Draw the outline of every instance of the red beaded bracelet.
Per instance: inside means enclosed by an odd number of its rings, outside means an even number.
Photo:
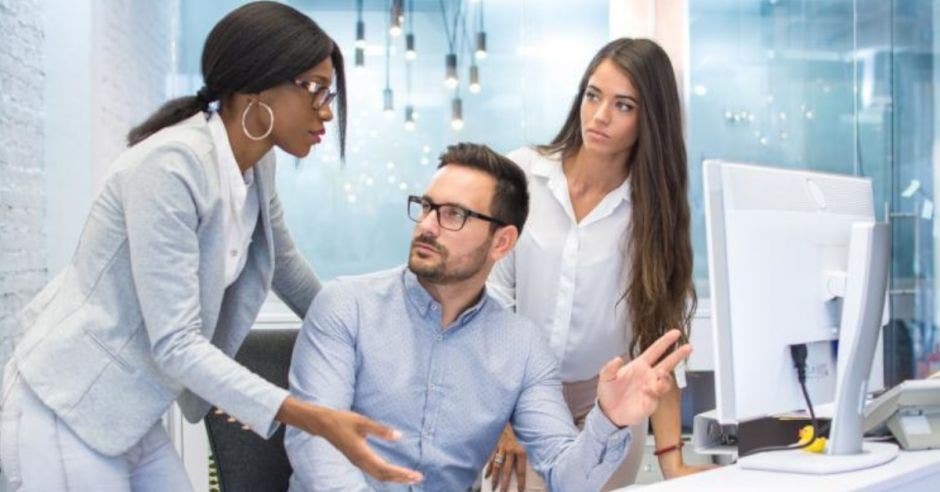
[[[680,450],[684,446],[684,442],[680,440],[677,444],[656,450],[653,454],[657,457],[670,452]]]

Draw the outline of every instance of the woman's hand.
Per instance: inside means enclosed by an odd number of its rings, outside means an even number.
[[[509,488],[513,471],[515,471],[517,478],[517,492],[525,491],[525,484],[527,457],[525,449],[518,443],[510,425],[507,424],[504,429],[494,452],[485,471],[484,478],[491,478],[491,487],[494,492],[501,483],[500,492],[507,492]]]
[[[223,409],[216,408],[214,411],[215,415],[225,416],[228,423],[240,425],[241,429],[247,431],[251,431],[250,427],[244,424],[225,412]]]
[[[281,422],[301,429],[311,434],[323,437],[349,459],[351,463],[377,480],[409,484],[414,484],[423,480],[423,476],[416,471],[390,464],[377,455],[367,444],[366,438],[369,434],[387,440],[396,440],[401,437],[399,432],[356,413],[320,407],[289,396],[285,400],[278,412],[276,419]]]

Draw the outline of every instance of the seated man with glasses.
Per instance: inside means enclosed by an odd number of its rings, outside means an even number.
[[[598,400],[579,434],[563,399],[555,358],[533,323],[500,306],[486,291],[485,282],[494,263],[511,252],[528,214],[528,192],[524,172],[510,161],[482,145],[460,144],[448,148],[424,196],[408,197],[408,216],[416,222],[407,266],[368,275],[340,278],[325,285],[310,307],[294,350],[289,385],[292,395],[325,406],[357,412],[397,428],[402,438],[398,442],[369,441],[384,459],[421,472],[425,478],[419,489],[465,491],[475,480],[497,442],[503,427],[508,421],[552,490],[598,490],[622,461],[631,438],[628,426],[645,420],[669,388],[671,370],[692,351],[687,344],[662,357],[677,341],[680,333],[673,329],[628,365],[620,357],[609,361],[599,373]],[[400,490],[408,486],[378,482],[363,474],[323,439],[288,427],[284,443],[294,470],[290,490]]]

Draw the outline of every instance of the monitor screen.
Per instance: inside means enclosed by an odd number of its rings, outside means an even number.
[[[711,324],[714,347],[716,410],[719,421],[729,423],[806,408],[789,351],[790,344],[806,343],[809,350],[807,362],[807,388],[814,405],[833,401],[836,383],[836,355],[841,312],[841,299],[833,296],[831,282],[846,271],[852,223],[874,221],[872,183],[866,178],[707,160],[704,165],[706,220],[711,299]],[[873,373],[877,373],[876,387],[880,387],[881,364],[875,363]]]

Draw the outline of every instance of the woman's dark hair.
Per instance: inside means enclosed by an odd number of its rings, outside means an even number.
[[[459,143],[448,147],[440,156],[438,169],[452,164],[472,168],[485,172],[495,179],[496,185],[491,205],[491,213],[495,218],[515,227],[521,233],[527,218],[529,206],[529,196],[526,177],[524,171],[512,161],[494,151],[486,145],[467,143]]]
[[[625,163],[631,184],[632,219],[627,235],[629,272],[622,298],[627,300],[630,326],[626,327],[632,334],[629,352],[635,355],[644,350],[668,329],[679,328],[687,336],[697,300],[693,280],[693,258],[691,242],[687,160],[682,129],[681,109],[675,75],[668,56],[660,46],[651,40],[622,38],[606,44],[593,58],[585,71],[563,127],[550,144],[537,147],[545,155],[559,153],[565,158],[573,156],[583,145],[580,115],[581,104],[590,77],[602,62],[609,60],[628,76],[638,94],[639,123],[637,139]]]
[[[309,17],[287,5],[268,1],[261,1],[247,4],[229,13],[215,25],[205,43],[200,63],[205,85],[196,95],[183,97],[168,101],[144,122],[130,131],[127,138],[130,147],[163,128],[177,123],[201,111],[206,111],[212,101],[222,100],[233,93],[256,93],[289,81],[327,59],[331,59],[335,73],[338,96],[337,115],[341,155],[344,155],[346,122],[346,90],[343,57],[337,44]]]

